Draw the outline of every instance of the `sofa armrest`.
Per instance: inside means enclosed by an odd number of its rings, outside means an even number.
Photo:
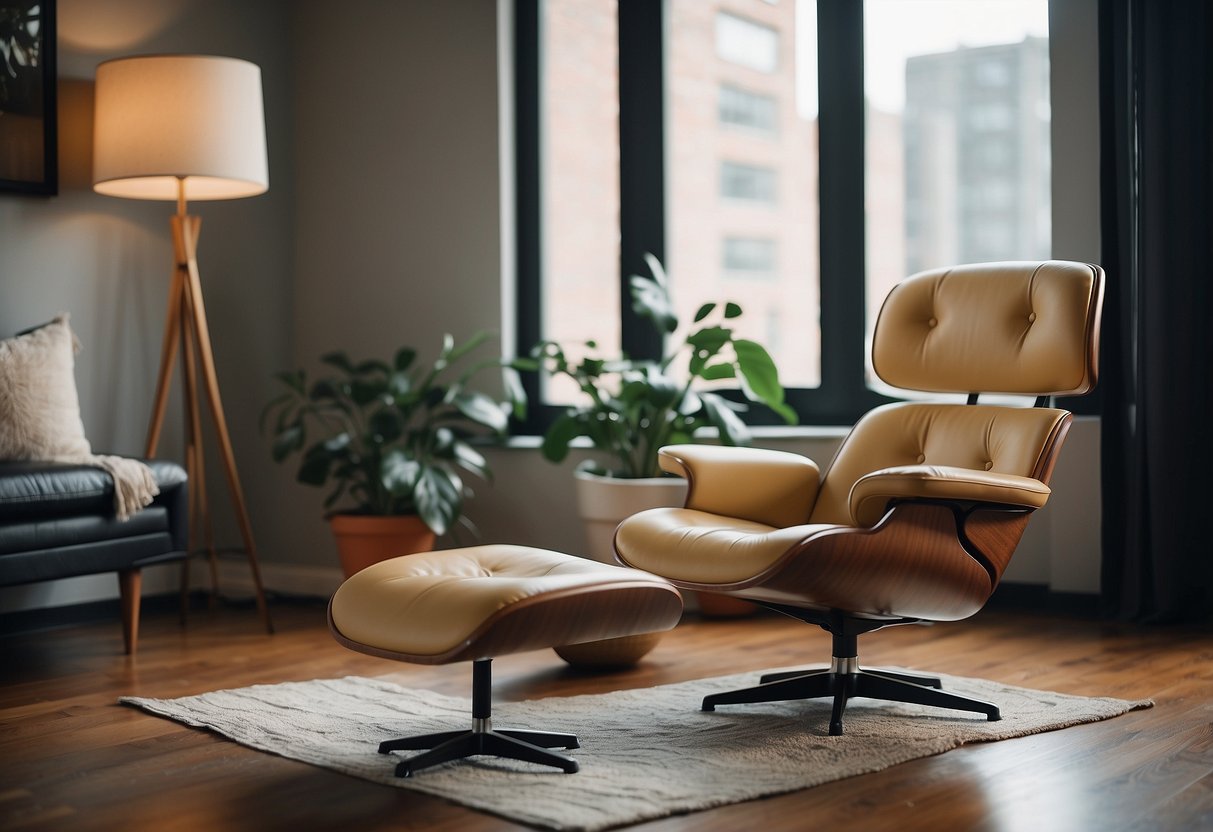
[[[689,483],[686,508],[781,527],[799,525],[807,522],[817,496],[820,480],[819,468],[812,460],[796,454],[762,449],[683,444],[663,447],[659,453],[659,463],[664,471],[685,477]]]
[[[895,499],[939,499],[1008,505],[1035,510],[1045,505],[1052,490],[1035,478],[957,467],[912,465],[885,468],[861,477],[852,488],[849,497],[851,516],[857,526],[871,527],[885,514],[889,501]]]
[[[154,499],[152,504],[164,506],[167,512],[169,531],[175,551],[186,552],[189,544],[188,535],[189,504],[188,499],[188,479],[185,469],[175,462],[159,459],[143,460],[151,469],[159,489],[159,493]]]

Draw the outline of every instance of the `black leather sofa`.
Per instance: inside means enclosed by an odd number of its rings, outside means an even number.
[[[119,575],[125,648],[128,654],[135,652],[137,644],[142,567],[185,558],[188,545],[188,489],[186,472],[179,464],[156,459],[148,462],[161,491],[153,503],[124,522],[114,517],[114,483],[107,471],[82,465],[33,461],[0,461],[0,587],[113,571]]]

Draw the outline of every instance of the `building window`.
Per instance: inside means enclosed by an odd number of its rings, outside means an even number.
[[[718,120],[723,125],[746,128],[768,135],[776,135],[778,127],[778,113],[776,99],[771,96],[761,94],[728,85],[722,85],[719,90],[718,99]]]
[[[722,265],[727,276],[732,277],[771,279],[775,277],[777,270],[777,248],[775,240],[756,238],[726,237],[723,241],[722,254]]]
[[[968,125],[972,130],[984,132],[1003,131],[1011,128],[1014,121],[1013,109],[1004,102],[986,102],[984,103],[977,103],[968,109],[965,115]]]
[[[716,54],[721,60],[764,73],[774,73],[778,66],[778,33],[773,27],[720,11],[715,17],[715,34]]]
[[[725,198],[747,200],[771,204],[776,203],[776,170],[769,168],[726,161],[720,163],[720,195]]]
[[[989,87],[1004,87],[1010,84],[1012,74],[1011,67],[1008,63],[1001,61],[982,61],[974,69],[975,80],[981,85]]]

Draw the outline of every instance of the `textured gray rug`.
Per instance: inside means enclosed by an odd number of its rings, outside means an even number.
[[[469,700],[357,677],[247,687],[173,699],[124,697],[121,701],[188,724],[209,729],[245,745],[387,785],[412,789],[527,824],[558,829],[597,830],[796,790],[884,768],[970,743],[1005,739],[1106,719],[1153,703],[1080,697],[1007,686],[979,679],[942,676],[946,689],[997,703],[1004,717],[999,723],[959,712],[857,699],[848,704],[845,736],[828,737],[829,701],[823,700],[722,707],[711,714],[697,710],[704,694],[755,684],[759,673],[749,673],[644,689],[494,704],[493,726],[567,731],[578,734],[583,748],[572,752],[582,769],[571,775],[529,764],[482,757],[430,769],[404,780],[392,775],[399,756],[377,754],[379,740],[470,726]]]

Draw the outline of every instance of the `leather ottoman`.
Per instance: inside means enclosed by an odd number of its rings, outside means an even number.
[[[671,629],[681,617],[682,601],[676,589],[664,580],[638,570],[608,565],[552,551],[512,545],[489,545],[397,557],[366,568],[345,581],[329,603],[329,625],[336,639],[346,647],[383,658],[426,664],[473,661],[472,728],[384,741],[378,751],[425,750],[397,765],[396,775],[406,777],[422,768],[475,755],[493,755],[555,766],[570,774],[578,770],[576,760],[548,749],[579,747],[575,735],[542,731],[492,728],[490,715],[492,658],[511,653]]]

